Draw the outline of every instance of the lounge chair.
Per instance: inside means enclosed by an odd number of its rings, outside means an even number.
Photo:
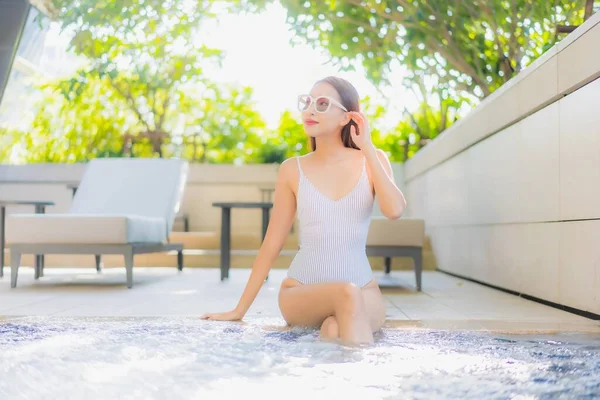
[[[422,282],[422,249],[424,241],[425,229],[424,221],[420,219],[413,219],[405,218],[394,220],[390,220],[384,217],[373,217],[370,226],[367,238],[367,256],[383,256],[385,260],[385,274],[389,276],[391,269],[391,259],[394,257],[409,257],[413,259],[417,290],[421,292]]]
[[[133,262],[135,254],[177,251],[179,271],[183,268],[183,244],[168,242],[175,218],[179,208],[187,178],[188,164],[184,161],[172,159],[145,159],[109,158],[93,160],[88,164],[70,209],[66,214],[17,214],[9,215],[6,222],[6,234],[11,253],[11,287],[16,287],[21,254],[90,254],[96,256],[96,268],[100,272],[100,257],[104,254],[119,254],[124,256],[128,289],[133,286]],[[35,272],[36,280],[43,273],[41,265]]]

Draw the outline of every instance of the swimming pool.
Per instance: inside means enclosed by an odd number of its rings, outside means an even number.
[[[319,341],[316,332],[305,330],[268,330],[257,325],[202,321],[182,318],[112,319],[29,317],[0,321],[0,399],[215,399],[234,398],[321,399],[374,399],[391,398],[414,399],[555,399],[600,398],[600,336],[568,334],[540,336],[415,329],[385,329],[377,336],[375,344],[358,348],[349,348]]]

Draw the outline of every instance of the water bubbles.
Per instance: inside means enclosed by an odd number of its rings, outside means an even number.
[[[351,347],[320,341],[318,330],[287,328],[269,320],[252,319],[252,323],[213,322],[182,318],[92,319],[22,318],[0,323],[0,398],[59,398],[85,392],[87,398],[119,398],[125,393],[136,398],[189,398],[277,396],[297,398],[338,398],[344,396],[355,398],[415,397],[422,398],[537,398],[560,393],[571,399],[598,392],[600,377],[600,338],[566,336],[534,336],[500,335],[472,332],[386,329],[376,335],[376,343],[367,346]]]

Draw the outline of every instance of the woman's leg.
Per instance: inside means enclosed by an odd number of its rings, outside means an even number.
[[[377,282],[373,279],[369,284],[362,288],[362,293],[370,323],[372,332],[376,332],[382,327],[385,322],[386,314],[385,304],[383,300],[383,296],[380,290]],[[339,327],[335,316],[330,316],[322,323],[320,333],[322,338],[327,339],[334,339],[339,338]]]
[[[335,316],[328,316],[323,322],[320,329],[320,334],[321,338],[326,340],[339,339],[340,337],[339,331],[339,327]]]
[[[289,325],[316,327],[322,327],[323,336],[329,338],[335,333],[336,327],[342,341],[356,344],[373,342],[373,327],[381,326],[385,317],[385,309],[380,298],[381,306],[377,306],[377,292],[373,292],[371,283],[362,289],[355,285],[339,282],[303,285],[292,279],[286,279],[282,284],[279,299],[280,308],[284,318]],[[371,315],[374,310],[378,316]]]

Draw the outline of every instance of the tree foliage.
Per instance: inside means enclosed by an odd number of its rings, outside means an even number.
[[[0,164],[5,163],[10,163],[16,142],[21,134],[22,133],[0,126]]]
[[[83,162],[97,157],[122,156],[122,132],[127,131],[138,123],[136,118],[126,106],[124,100],[116,93],[106,79],[95,77],[88,80],[85,86],[80,88],[76,98],[69,89],[71,81],[49,82],[39,87],[42,92],[36,116],[30,129],[20,135],[19,139],[15,144],[18,149],[22,149],[22,159],[26,162]]]
[[[115,95],[120,97],[121,105],[134,115],[138,123],[131,126],[131,130],[123,132],[133,142],[150,143],[154,154],[163,157],[163,144],[169,141],[174,121],[182,104],[184,88],[194,85],[209,84],[203,72],[208,63],[221,63],[221,52],[217,49],[208,48],[196,40],[196,32],[202,21],[215,16],[213,11],[214,1],[154,0],[127,0],[115,2],[99,2],[91,0],[53,0],[62,29],[72,35],[71,46],[75,53],[87,59],[89,65],[70,80],[68,90],[64,93],[75,102],[92,80],[99,79],[108,84]]]
[[[222,1],[210,0],[126,0],[115,2],[99,2],[92,0],[52,0],[52,16],[71,37],[70,49],[85,59],[85,67],[66,80],[43,83],[40,87],[43,93],[34,124],[27,133],[14,140],[14,135],[2,134],[4,144],[11,140],[11,147],[22,149],[20,160],[27,162],[76,162],[104,156],[162,157],[179,156],[202,162],[242,162],[256,158],[265,122],[255,109],[250,88],[215,84],[204,72],[208,64],[220,65],[221,51],[204,46],[197,33],[203,22],[225,12],[256,11],[260,9],[260,1],[250,4],[241,0]]]
[[[288,11],[288,21],[298,36],[298,40],[327,49],[333,60],[342,68],[351,69],[355,60],[363,65],[372,81],[378,84],[385,81],[391,65],[396,59],[410,71],[409,79],[414,82],[429,77],[435,78],[439,84],[482,98],[490,94],[555,43],[556,37],[554,33],[558,24],[570,25],[580,23],[583,17],[583,1],[556,0],[550,1],[526,0],[465,1],[459,0],[325,0],[319,1],[281,0]]]
[[[182,140],[184,148],[183,157],[194,161],[216,163],[246,162],[257,157],[256,153],[267,125],[255,107],[252,97],[253,92],[251,88],[211,84],[204,87],[195,94],[188,94],[182,104],[180,116],[186,127]]]
[[[288,12],[288,22],[296,34],[295,43],[307,43],[327,50],[333,62],[343,70],[353,70],[357,63],[362,64],[372,82],[378,85],[386,84],[393,65],[401,65],[408,72],[403,83],[415,91],[420,99],[420,106],[415,110],[406,110],[393,130],[389,132],[374,131],[374,141],[389,154],[392,160],[403,162],[456,121],[460,111],[470,107],[500,87],[559,40],[556,30],[559,25],[578,25],[584,18],[584,1],[553,0],[549,2],[532,0],[461,1],[421,0],[325,0],[321,1],[281,0]]]
[[[475,105],[475,101],[467,97],[459,96],[443,87],[434,84],[427,88],[422,82],[417,82],[410,87],[414,96],[418,100],[419,104],[415,110],[404,110],[395,126],[391,129],[384,132],[378,132],[379,136],[374,137],[374,142],[387,152],[391,160],[398,162],[404,162],[414,155],[420,149],[425,146],[457,121],[461,114]]]
[[[40,86],[42,93],[32,127],[27,132],[16,135],[5,134],[0,136],[0,143],[11,143],[11,147],[23,150],[20,159],[25,162],[84,162],[97,157],[157,157],[181,157],[191,161],[217,163],[247,162],[255,159],[266,124],[259,113],[254,108],[251,88],[212,84],[176,93],[180,109],[170,111],[167,115],[165,126],[178,134],[161,138],[159,154],[151,136],[140,137],[126,133],[139,131],[146,128],[112,83],[121,77],[110,78],[92,75],[85,77],[85,84],[73,89],[71,79],[48,82]],[[9,159],[3,152],[3,159]]]
[[[252,159],[253,162],[262,163],[280,163],[289,158],[306,154],[310,152],[310,138],[306,133],[301,120],[300,116],[286,109],[281,115],[278,126],[274,129],[266,130],[256,151],[256,157]]]
[[[215,84],[205,73],[207,64],[220,65],[221,50],[205,47],[196,35],[202,22],[228,12],[258,12],[273,0],[127,0],[108,2],[89,0],[53,0],[55,18],[72,37],[71,48],[87,60],[86,66],[71,78],[42,85],[44,96],[32,129],[21,135],[0,129],[0,161],[7,161],[14,152],[6,148],[14,146],[28,162],[76,162],[104,156],[167,157],[175,156],[198,162],[221,163],[244,162],[277,162],[310,151],[309,141],[298,116],[289,111],[284,112],[276,129],[269,130],[254,105],[250,88]],[[288,11],[288,21],[297,35],[295,40],[326,49],[340,69],[352,69],[357,62],[364,66],[370,79],[377,85],[384,85],[395,61],[401,63],[408,72],[404,84],[413,90],[420,103],[416,110],[405,110],[391,130],[383,130],[378,121],[385,117],[385,109],[365,98],[362,103],[369,118],[374,143],[388,153],[392,161],[403,162],[455,122],[461,110],[494,91],[556,42],[555,26],[579,24],[583,16],[583,1],[554,0],[550,2],[530,0],[495,1],[387,0],[326,0],[318,1],[280,0]]]

